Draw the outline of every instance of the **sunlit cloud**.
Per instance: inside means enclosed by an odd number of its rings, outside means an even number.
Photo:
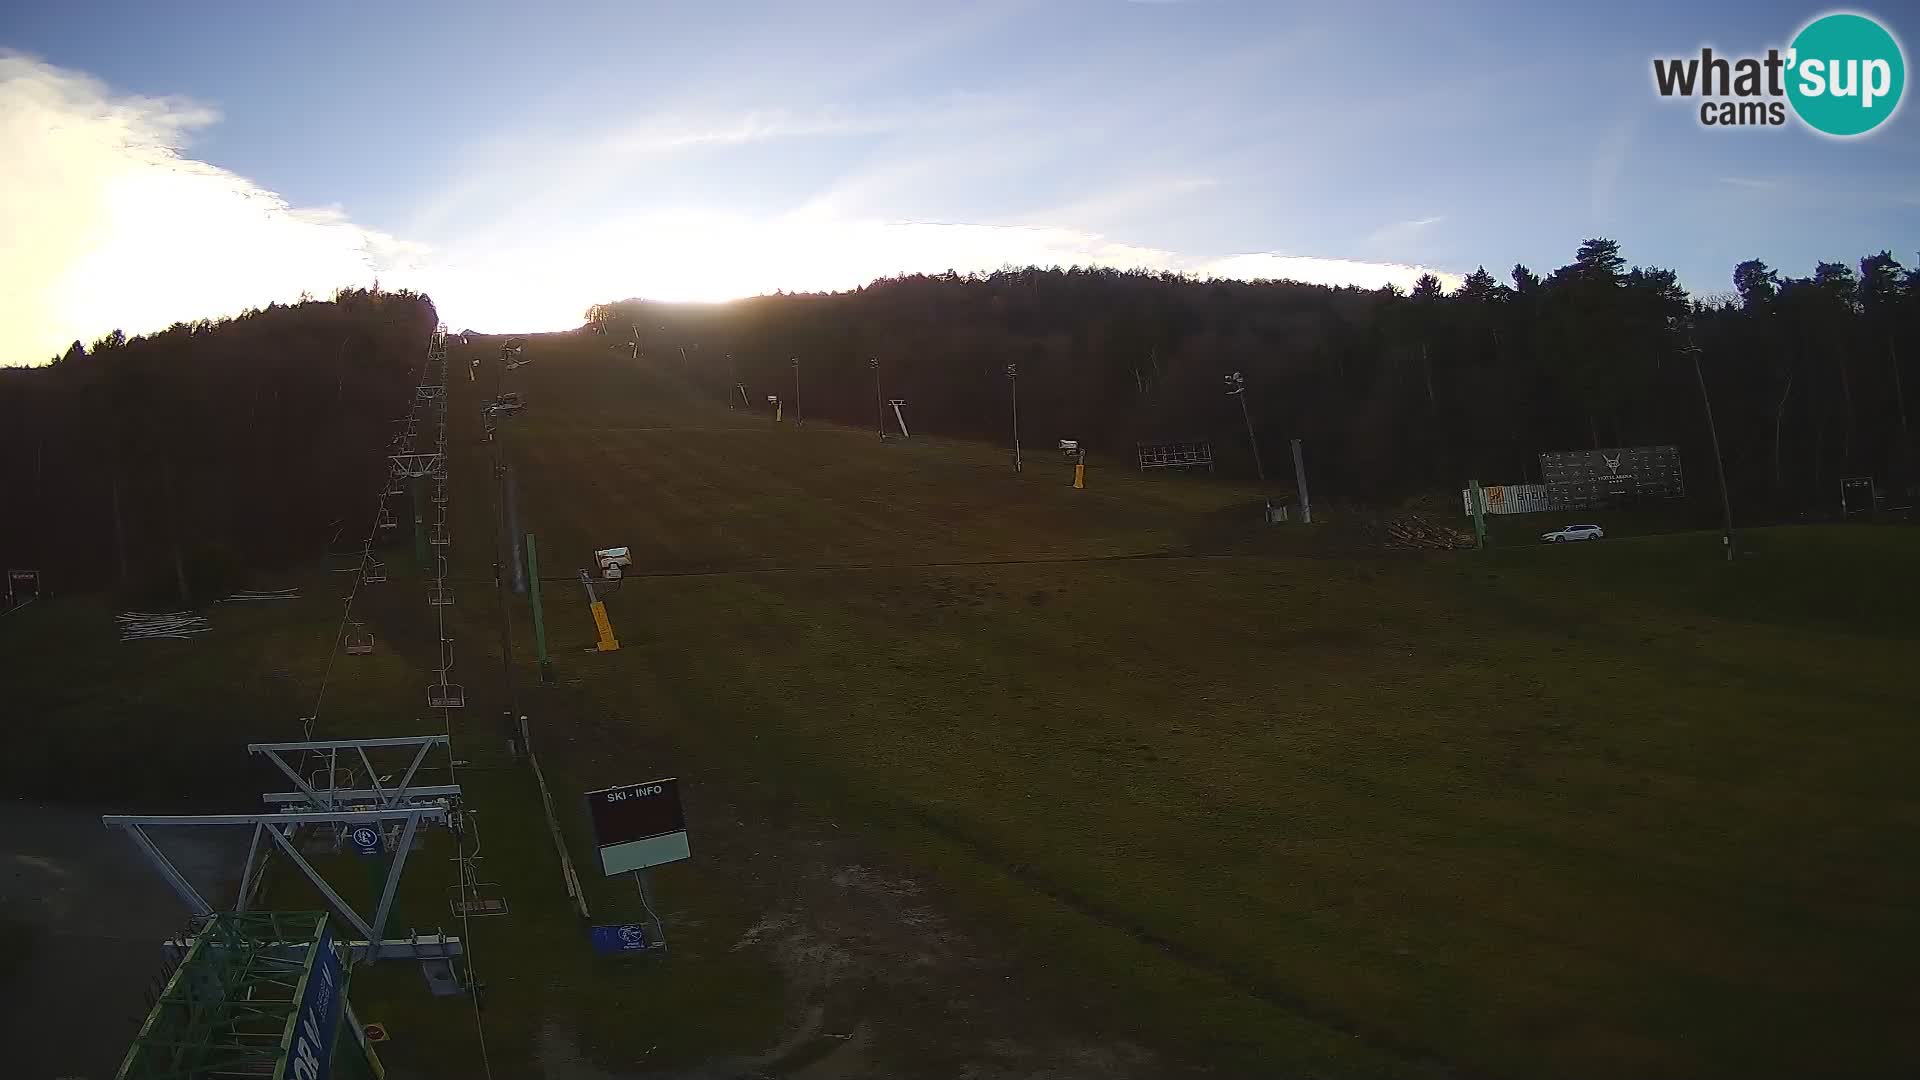
[[[96,79],[15,54],[0,55],[0,130],[11,156],[0,176],[0,363],[40,362],[75,339],[89,341],[117,327],[133,334],[372,281],[429,292],[450,324],[483,330],[540,331],[576,327],[591,303],[634,296],[673,301],[719,301],[764,293],[845,290],[901,273],[989,272],[1014,265],[1140,268],[1206,277],[1285,279],[1336,285],[1411,285],[1423,267],[1265,252],[1204,254],[1131,243],[1106,231],[1117,220],[1201,195],[1216,184],[1210,177],[1175,174],[1128,181],[1037,213],[982,223],[955,197],[958,221],[905,220],[887,205],[931,177],[960,175],[960,162],[980,156],[970,145],[911,144],[779,209],[678,204],[639,213],[587,208],[563,185],[522,201],[513,186],[544,178],[473,169],[439,198],[509,199],[515,209],[492,220],[432,231],[433,246],[356,223],[341,207],[299,207],[246,178],[189,156],[190,136],[219,120],[213,110],[191,102],[116,94]],[[665,169],[717,147],[963,127],[989,129],[1004,103],[976,97],[865,110],[817,108],[656,119],[595,134],[535,162],[582,170],[643,159]]]
[[[160,329],[176,321],[225,315],[310,291],[321,295],[421,260],[420,248],[354,224],[336,208],[299,209],[241,176],[182,155],[191,133],[217,121],[214,111],[189,101],[113,94],[98,80],[17,54],[0,52],[0,145],[6,146],[7,164],[0,172],[0,363],[40,362],[76,339],[90,340],[117,327],[134,334]]]

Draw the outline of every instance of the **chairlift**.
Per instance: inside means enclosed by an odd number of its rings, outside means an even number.
[[[443,586],[436,586],[428,589],[428,602],[430,606],[439,607],[454,606],[454,595],[452,590]]]
[[[445,555],[436,556],[436,578],[443,579],[447,577],[450,571],[449,565],[449,561]]]
[[[378,529],[387,530],[397,528],[397,519],[391,510],[381,508],[377,525]]]
[[[431,497],[431,501],[435,504],[443,506],[449,502],[447,490],[444,483],[436,484],[436,488]]]
[[[510,906],[497,882],[473,881],[465,884],[448,887],[450,912],[456,918],[499,916],[510,914]],[[469,900],[465,894],[470,891],[473,896]]]
[[[497,916],[509,914],[510,908],[499,883],[478,880],[479,839],[472,812],[467,811],[449,818],[463,840],[471,839],[475,848],[472,853],[461,852],[452,860],[458,865],[459,883],[448,888],[450,912],[458,918]]]
[[[350,766],[333,769],[330,777],[328,769],[317,770],[309,778],[308,785],[317,792],[352,788],[354,774]]]
[[[383,561],[373,560],[366,565],[363,571],[363,583],[378,583],[387,581],[386,569]]]
[[[427,695],[429,708],[465,708],[464,688],[459,684],[442,682],[429,686]]]
[[[447,546],[450,542],[450,537],[444,525],[435,524],[430,534],[429,543],[435,546]]]
[[[361,623],[356,621],[351,623],[345,639],[345,652],[350,655],[365,655],[373,652],[374,636],[371,631],[365,629]]]

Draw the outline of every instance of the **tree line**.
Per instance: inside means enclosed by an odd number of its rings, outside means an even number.
[[[176,324],[163,332],[129,339],[118,330],[87,346],[78,341],[45,366],[0,368],[0,462],[4,462],[6,512],[0,515],[0,564],[42,570],[51,591],[116,589],[141,602],[195,605],[223,595],[251,571],[311,560],[329,550],[357,549],[370,525],[391,419],[404,414],[437,315],[428,296],[374,289],[340,289],[330,300],[272,305],[229,319]]]
[[[1712,401],[1732,492],[1744,518],[1782,517],[1837,508],[1839,478],[1870,475],[1895,496],[1916,480],[1905,388],[1920,337],[1920,277],[1886,251],[1791,278],[1754,259],[1735,267],[1727,294],[1691,298],[1670,270],[1628,265],[1616,240],[1584,241],[1569,263],[1543,275],[1517,264],[1502,281],[1481,267],[1450,293],[1429,274],[1409,290],[1324,287],[1283,281],[1213,281],[1166,273],[1079,267],[892,277],[843,294],[777,294],[708,307],[627,301],[590,307],[585,328],[677,363],[684,348],[691,379],[716,398],[737,381],[759,405],[768,393],[791,396],[793,359],[800,360],[802,412],[851,424],[878,424],[878,398],[906,398],[912,422],[930,433],[1008,441],[1010,425],[1009,363],[1017,372],[1021,430],[1030,445],[1065,438],[1129,461],[1138,442],[1211,439],[1224,469],[1253,473],[1242,416],[1222,380],[1240,371],[1269,475],[1287,479],[1286,439],[1304,440],[1318,490],[1372,499],[1459,488],[1471,477],[1487,483],[1537,482],[1539,452],[1659,443],[1680,446],[1691,492],[1712,496],[1715,480],[1701,384]]]

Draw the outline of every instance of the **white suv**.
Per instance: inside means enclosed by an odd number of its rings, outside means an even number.
[[[1542,542],[1554,543],[1587,540],[1595,540],[1604,538],[1604,531],[1599,525],[1585,524],[1573,524],[1560,529],[1541,534]]]

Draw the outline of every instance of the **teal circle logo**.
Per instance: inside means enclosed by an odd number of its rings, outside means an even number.
[[[1898,41],[1874,19],[1851,13],[1834,13],[1816,19],[1800,31],[1791,44],[1787,92],[1796,114],[1812,128],[1830,136],[1848,137],[1864,134],[1881,125],[1897,111],[1904,87],[1904,57]]]

